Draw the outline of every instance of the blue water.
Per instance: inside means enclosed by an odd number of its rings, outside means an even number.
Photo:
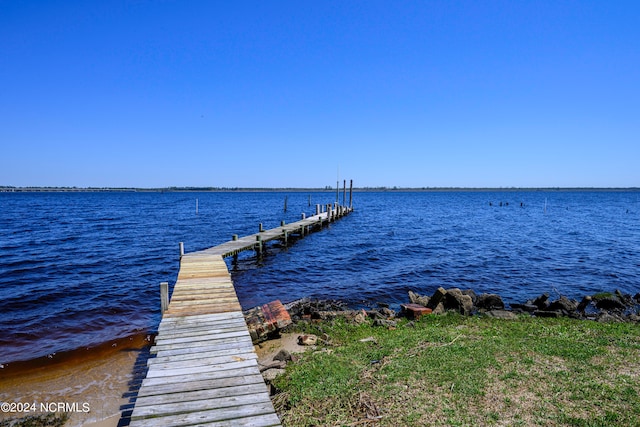
[[[407,301],[408,289],[429,295],[439,286],[498,293],[508,302],[521,302],[545,292],[577,298],[599,291],[619,290],[633,294],[640,292],[640,192],[509,191],[507,192],[363,192],[354,194],[354,213],[286,248],[273,247],[260,263],[249,253],[244,253],[236,265],[227,259],[242,306],[248,308],[277,299],[285,302],[305,297],[342,299],[354,305],[386,302],[395,305]],[[261,221],[266,229],[299,219],[301,211],[311,215],[314,204],[334,201],[335,193],[258,192],[237,193],[0,193],[0,364],[96,346],[114,339],[154,330],[159,321],[159,282],[175,282],[179,266],[178,242],[184,242],[186,252],[204,249],[231,239],[232,234],[246,235],[256,232]],[[288,197],[288,213],[283,213],[284,196]]]

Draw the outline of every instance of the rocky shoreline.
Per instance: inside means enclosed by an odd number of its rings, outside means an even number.
[[[537,317],[563,317],[604,322],[640,322],[640,292],[633,296],[618,291],[598,293],[584,296],[580,301],[560,295],[553,300],[548,292],[522,303],[505,304],[500,295],[487,293],[477,294],[472,289],[462,290],[455,288],[445,289],[440,287],[431,296],[421,295],[412,291],[408,292],[408,304],[401,304],[401,311],[393,311],[387,303],[378,303],[377,308],[353,310],[345,302],[333,300],[313,300],[306,298],[284,305],[294,323],[299,321],[322,320],[330,320],[339,316],[361,323],[367,318],[374,320],[390,320],[400,317],[414,318],[417,306],[425,308],[420,314],[442,314],[452,311],[465,315],[483,315],[506,318],[515,318],[519,314],[525,314]]]
[[[287,345],[272,344],[272,357],[260,360],[261,372],[273,394],[278,394],[271,382],[283,372],[288,362],[296,361],[295,353],[307,348],[317,351],[332,351],[327,349],[332,346],[331,337],[295,333],[297,323],[331,321],[338,318],[358,324],[369,322],[374,326],[392,329],[397,327],[399,318],[408,318],[413,320],[426,314],[439,315],[452,311],[466,316],[481,315],[503,319],[515,319],[523,315],[535,317],[564,317],[601,322],[640,322],[640,293],[633,296],[618,291],[597,293],[585,296],[579,301],[561,295],[553,299],[546,293],[522,303],[512,303],[507,306],[500,295],[485,293],[478,295],[472,290],[461,290],[457,288],[444,289],[440,287],[430,296],[421,295],[412,291],[408,292],[408,303],[401,305],[401,311],[392,310],[388,304],[380,303],[374,309],[351,309],[344,301],[302,299],[284,305],[292,323],[265,336],[263,340],[283,335],[289,340]],[[407,325],[412,325],[411,320]]]

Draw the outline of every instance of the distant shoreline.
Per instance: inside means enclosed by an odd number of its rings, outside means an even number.
[[[178,187],[156,188],[118,187],[24,187],[0,186],[0,192],[10,193],[15,192],[118,192],[197,192],[325,192],[329,193],[335,192],[337,188],[253,188],[231,187]],[[600,191],[606,192],[617,191],[640,191],[640,187],[519,187],[418,187],[412,188],[406,187],[354,187],[353,190],[359,192],[489,192],[550,192],[573,191],[595,192]],[[342,186],[339,191],[343,190]]]

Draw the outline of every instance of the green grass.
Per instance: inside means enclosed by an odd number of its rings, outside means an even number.
[[[449,314],[442,316],[427,316],[410,328],[404,320],[393,330],[366,325],[353,325],[340,320],[330,323],[302,326],[304,332],[328,334],[334,344],[330,352],[306,353],[300,362],[288,365],[286,373],[275,384],[281,392],[274,401],[285,426],[342,425],[410,426],[415,425],[466,426],[497,425],[640,426],[640,325],[629,323],[601,323],[568,319],[546,319],[526,317],[513,321]],[[375,342],[359,342],[366,337],[373,337]]]

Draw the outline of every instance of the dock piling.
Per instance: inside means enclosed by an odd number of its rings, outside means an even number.
[[[179,254],[181,259],[182,257],[183,256],[185,252],[184,251],[184,244],[183,242],[179,242]]]
[[[353,206],[352,203],[352,196],[353,184],[353,180],[350,180],[350,184],[349,201],[349,207],[351,210]]]
[[[161,310],[162,315],[167,309],[169,304],[168,287],[168,282],[161,282],[160,284],[160,288]]]

